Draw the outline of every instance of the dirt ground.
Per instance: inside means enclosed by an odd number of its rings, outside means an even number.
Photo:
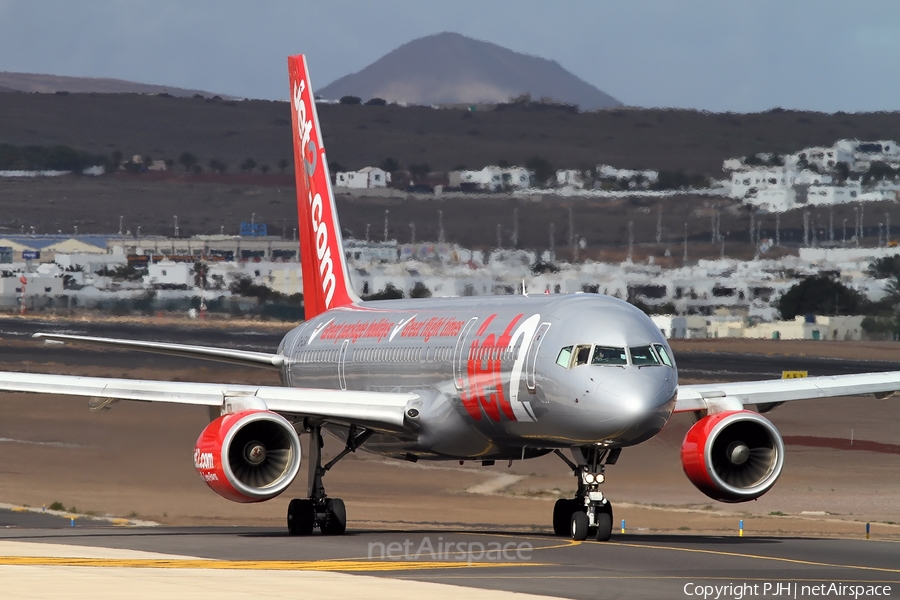
[[[688,352],[709,353],[713,354],[717,352],[774,356],[801,356],[839,358],[859,360],[896,361],[900,370],[900,344],[894,342],[878,341],[844,341],[836,342],[805,340],[790,340],[707,338],[703,339],[685,339],[671,340],[670,344],[676,354]]]
[[[677,415],[655,439],[624,451],[617,465],[609,468],[605,492],[614,504],[616,526],[624,518],[629,531],[735,534],[741,518],[747,535],[864,536],[865,522],[871,522],[874,538],[900,538],[900,454],[895,453],[900,407],[896,399],[850,398],[789,404],[768,415],[788,441],[784,473],[772,491],[755,502],[731,505],[709,501],[682,474],[678,449],[691,420]],[[196,476],[191,459],[193,444],[208,420],[204,408],[121,402],[105,413],[89,413],[84,400],[36,395],[7,394],[0,403],[0,502],[38,506],[59,502],[76,512],[133,516],[173,525],[217,525],[236,524],[282,526],[288,499],[305,494],[305,468],[289,491],[270,502],[241,506],[218,497]],[[548,532],[553,500],[570,493],[575,485],[565,466],[555,456],[488,467],[473,463],[414,464],[384,459],[360,452],[342,461],[326,478],[329,495],[346,500],[352,528],[498,529]],[[874,343],[707,340],[676,342],[675,351],[725,352],[820,355],[853,358],[900,358],[891,344]],[[61,364],[43,365],[42,371],[102,376],[277,384],[277,375],[265,371],[220,365],[159,371],[124,365],[112,358],[107,366],[77,367]],[[856,448],[843,444],[842,449],[789,443],[805,437],[856,441]],[[892,444],[877,452],[859,449],[859,440]],[[326,455],[334,455],[341,447],[333,440],[326,440]],[[3,369],[16,370],[24,365],[6,364]]]
[[[751,222],[760,224],[760,239],[780,237],[782,244],[761,255],[769,259],[796,253],[803,238],[803,210],[781,213],[777,237],[775,216],[754,214],[736,200],[703,196],[680,196],[676,199],[642,198],[571,198],[560,196],[517,197],[503,194],[454,197],[423,195],[396,198],[337,196],[338,213],[345,238],[382,240],[385,214],[388,210],[388,237],[404,244],[413,240],[412,222],[417,242],[439,240],[441,223],[446,241],[487,251],[500,245],[544,252],[552,244],[558,260],[573,260],[572,239],[586,242],[577,259],[621,263],[628,254],[630,226],[634,235],[633,261],[671,267],[683,266],[685,230],[688,238],[688,265],[702,258],[717,259],[723,254],[722,244],[710,241],[712,221],[718,215],[726,257],[750,259],[756,250],[749,237]],[[72,233],[105,235],[118,230],[121,216],[123,232],[172,236],[177,214],[180,235],[238,233],[239,223],[252,219],[268,225],[268,234],[292,240],[298,219],[293,181],[286,175],[172,176],[168,179],[120,174],[106,177],[8,178],[0,181],[0,237],[34,230],[38,234]],[[829,239],[828,222],[836,223],[835,240],[841,240],[843,219],[853,224],[853,206],[841,205],[830,215],[827,209],[810,209],[810,217],[818,226],[819,240]],[[866,214],[890,214],[892,223],[900,223],[900,210],[895,202],[882,202],[867,208]],[[863,245],[875,246],[879,228],[867,221]]]

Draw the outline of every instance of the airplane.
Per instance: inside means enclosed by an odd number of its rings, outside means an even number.
[[[200,434],[194,450],[194,468],[213,491],[234,502],[260,502],[275,498],[290,486],[301,470],[301,434],[307,434],[308,495],[289,501],[286,526],[292,535],[342,535],[348,523],[344,501],[326,496],[324,477],[343,457],[358,450],[407,461],[480,461],[483,465],[556,454],[575,477],[574,494],[555,503],[551,523],[555,535],[606,541],[612,536],[613,508],[601,486],[623,450],[658,435],[674,413],[690,412],[696,421],[685,436],[680,455],[686,477],[707,497],[728,503],[751,501],[770,491],[783,470],[785,448],[780,433],[764,414],[789,401],[842,396],[889,396],[900,389],[900,372],[679,386],[676,359],[663,334],[642,311],[624,301],[599,294],[431,298],[361,302],[350,283],[322,137],[305,56],[288,57],[305,320],[287,333],[274,354],[213,347],[37,332],[35,338],[236,363],[279,371],[283,386],[194,383],[0,372],[0,391],[87,396],[90,410],[108,410],[121,399],[208,406],[211,421]],[[323,432],[342,440],[343,451],[323,465]]]

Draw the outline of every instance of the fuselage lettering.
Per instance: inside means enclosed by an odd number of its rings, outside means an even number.
[[[466,372],[467,380],[461,393],[461,399],[464,407],[472,420],[481,421],[482,413],[492,420],[499,422],[502,415],[513,422],[517,419],[507,396],[504,392],[502,378],[504,353],[510,352],[511,332],[523,315],[519,314],[512,319],[499,337],[492,333],[480,341],[476,338],[484,334],[496,315],[489,316],[478,330],[475,338],[470,345]]]
[[[329,244],[329,234],[326,222],[323,218],[324,214],[324,207],[320,193],[316,193],[314,198],[310,192],[309,198],[311,223],[315,236],[315,248],[319,265],[320,283],[325,300],[325,309],[330,308],[336,285],[336,278],[334,272],[334,266]]]

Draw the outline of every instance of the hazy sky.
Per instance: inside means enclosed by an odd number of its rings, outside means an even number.
[[[112,77],[254,98],[287,99],[286,55],[307,53],[314,87],[319,88],[341,76],[359,70],[402,43],[433,33],[451,31],[559,62],[565,68],[628,105],[676,107],[742,112],[764,110],[773,107],[846,112],[900,109],[900,0],[641,0],[617,1],[503,0],[329,0],[325,1],[283,0],[0,0],[0,70],[78,76]]]

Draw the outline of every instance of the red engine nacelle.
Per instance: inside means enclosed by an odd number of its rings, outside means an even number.
[[[681,457],[684,471],[689,480],[703,493],[715,500],[734,503],[752,500],[761,496],[772,487],[780,475],[783,467],[784,447],[782,438],[772,423],[757,413],[749,411],[732,411],[707,416],[696,423],[686,434],[681,450]]]
[[[194,466],[205,482],[218,494],[230,500],[243,503],[264,501],[277,496],[289,486],[297,474],[301,464],[301,451],[299,438],[293,426],[283,417],[273,412],[262,410],[247,410],[225,415],[212,421],[203,431],[197,441],[194,452]]]

